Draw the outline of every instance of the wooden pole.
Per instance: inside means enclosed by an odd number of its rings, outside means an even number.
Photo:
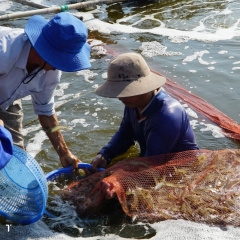
[[[113,3],[126,1],[128,0],[93,0],[91,1],[78,3],[60,6],[58,7],[52,7],[29,11],[13,13],[11,14],[7,14],[0,16],[0,20],[7,20],[17,18],[25,17],[29,16],[45,14],[61,12],[62,11],[66,11],[74,9],[81,9],[103,3]]]
[[[49,8],[49,6],[41,4],[36,3],[31,1],[25,0],[12,0],[12,1],[20,3],[24,5],[30,6],[36,8],[42,9],[45,8]],[[80,19],[81,20],[83,20],[82,17],[77,14],[71,13],[72,15]]]

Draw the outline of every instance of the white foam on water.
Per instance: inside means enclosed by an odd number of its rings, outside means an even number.
[[[24,127],[22,130],[23,137],[24,135],[25,137],[28,133],[32,132],[37,131],[40,129],[40,125],[39,124],[37,125],[32,125],[28,127]]]
[[[214,70],[216,68],[212,66],[207,68],[210,70]]]
[[[93,77],[98,75],[99,74],[95,73],[92,71],[88,69],[84,70],[78,71],[76,73],[77,76],[83,76],[85,81],[91,83],[93,83],[94,80],[94,79]],[[92,78],[93,80],[89,79]]]
[[[194,118],[198,118],[198,117],[197,113],[190,108],[186,108],[186,111],[189,116]]]
[[[175,43],[185,43],[189,41],[191,39],[187,36],[174,36],[172,37],[168,37],[170,41],[170,42]]]
[[[200,129],[201,132],[209,131],[211,132],[213,137],[216,138],[223,138],[225,137],[223,133],[222,132],[221,128],[212,124],[208,124],[202,123],[200,124],[203,125],[205,128]]]
[[[152,228],[157,232],[154,236],[149,239],[154,240],[198,240],[239,240],[239,236],[240,232],[239,228],[231,226],[226,227],[225,231],[217,226],[211,226],[203,224],[184,220],[178,219],[180,220],[168,220],[155,223],[147,225]],[[65,234],[54,232],[41,220],[33,224],[24,226],[10,226],[10,230],[8,233],[8,228],[4,225],[0,225],[0,235],[1,239],[12,240],[34,240],[36,239],[41,240],[45,240],[49,239],[54,240],[86,240],[86,237],[72,237]],[[88,237],[87,240],[126,240],[126,238],[121,237],[114,234],[106,234],[102,236]],[[68,221],[70,219],[65,219]]]
[[[95,103],[93,104],[95,105],[103,105],[104,103],[100,101],[99,101]]]
[[[92,53],[94,51],[96,55],[106,55],[107,54],[107,50],[102,46],[93,46],[91,49]]]
[[[240,70],[240,67],[233,67],[232,70]]]
[[[229,53],[227,52],[229,51],[222,50],[218,52],[218,54],[222,54],[221,55]]]
[[[63,101],[61,100],[67,100],[71,99],[75,97],[75,95],[71,93],[69,94],[64,94],[64,91],[62,95],[59,96],[62,96],[58,98],[58,102],[59,100]]]
[[[104,43],[100,40],[92,39],[88,39],[88,42],[91,47],[91,53],[92,55],[96,55],[100,56],[101,55],[105,55],[107,54],[107,50],[102,46],[103,44]]]
[[[75,119],[71,121],[72,125],[73,123],[75,128],[76,124],[80,123],[83,127],[86,127],[90,125],[91,124],[86,123],[86,119],[82,119],[84,118],[80,119]]]
[[[88,12],[89,13],[81,13],[87,26],[89,30],[96,31],[106,34],[110,34],[115,32],[122,33],[127,33],[131,34],[138,33],[148,33],[157,35],[162,36],[166,36],[172,39],[176,38],[180,39],[184,39],[185,42],[188,39],[209,42],[214,42],[222,40],[227,40],[240,36],[240,30],[238,26],[240,19],[232,26],[228,28],[218,28],[214,30],[209,31],[201,26],[201,31],[199,31],[199,28],[194,28],[191,30],[181,30],[169,28],[162,24],[160,26],[149,29],[140,29],[131,25],[125,25],[118,22],[113,24],[106,22],[100,20],[93,17],[92,13]]]
[[[102,78],[105,79],[107,79],[107,72],[106,72],[102,74]]]
[[[162,44],[156,41],[152,41],[154,42],[143,42],[139,49],[142,50],[141,54],[146,57],[151,57],[160,55],[163,56],[167,56],[182,55],[182,53],[181,52],[177,52],[167,51],[167,47],[162,45]]]
[[[10,9],[13,4],[13,2],[12,1],[0,0],[0,5],[1,7],[0,11],[3,12],[9,9]]]
[[[45,132],[44,131],[40,131],[36,133],[33,138],[32,138],[28,140],[28,144],[26,146],[26,151],[34,158],[42,149],[42,145],[45,140],[48,139],[48,138]]]
[[[186,57],[187,58],[184,58],[182,62],[184,63],[187,62],[191,62],[199,58],[202,58],[204,54],[208,54],[210,52],[206,50],[202,50],[204,51],[193,52],[195,53],[191,55]]]
[[[199,124],[198,120],[190,120],[190,124],[194,130],[195,128],[196,130],[196,128]]]
[[[99,87],[101,85],[97,84],[95,84],[91,86],[93,87],[91,88],[95,89]]]
[[[67,102],[69,101],[67,100],[58,100],[60,101],[55,101],[55,111],[56,109],[56,108],[66,103]],[[59,112],[55,113],[58,115],[61,113]]]
[[[101,45],[103,44],[103,42],[99,40],[93,39],[89,39],[87,40],[91,43],[90,44],[91,47]]]
[[[64,90],[68,88],[70,84],[71,83],[65,83],[67,82],[63,83],[59,83],[57,88],[54,93],[55,96],[60,96],[60,97],[64,95]]]

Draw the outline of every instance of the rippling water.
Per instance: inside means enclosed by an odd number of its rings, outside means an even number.
[[[89,41],[92,47],[91,58],[92,67],[88,70],[72,73],[64,73],[56,92],[57,115],[61,124],[69,126],[70,132],[62,132],[70,150],[84,162],[89,162],[108,141],[120,124],[123,111],[123,105],[116,99],[107,99],[96,96],[92,91],[106,79],[106,69],[111,58],[117,54],[131,51],[142,54],[152,69],[163,74],[194,94],[206,100],[218,109],[236,121],[240,123],[239,91],[240,53],[239,49],[240,31],[240,2],[236,0],[175,0],[162,0],[158,1],[127,1],[122,3],[97,5],[95,7],[73,12],[82,17],[89,30]],[[217,227],[209,227],[183,221],[168,221],[153,224],[133,223],[120,213],[119,217],[109,215],[108,218],[96,219],[90,222],[85,222],[77,217],[73,208],[57,196],[52,197],[50,191],[50,198],[59,215],[59,219],[51,220],[44,218],[34,225],[24,227],[14,226],[9,234],[2,224],[2,234],[6,233],[4,239],[14,239],[39,238],[46,239],[49,235],[53,239],[83,238],[104,239],[136,238],[169,239],[233,239],[240,234],[240,230],[231,228],[226,233]],[[25,98],[23,102],[25,115],[24,124],[25,145],[28,152],[34,156],[46,173],[61,167],[56,153],[36,120],[32,121],[37,117],[33,114],[30,98]],[[200,148],[212,149],[238,148],[239,144],[223,136],[215,125],[202,120],[196,111],[188,109],[194,131]],[[1,1],[0,14],[22,11],[33,10],[33,8],[9,1]],[[0,25],[24,28],[28,18],[1,21]],[[50,5],[70,4],[63,0],[40,1],[34,2]],[[50,18],[54,15],[48,14],[43,17]],[[182,234],[177,236],[174,231]]]

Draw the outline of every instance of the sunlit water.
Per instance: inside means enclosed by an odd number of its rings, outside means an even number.
[[[58,117],[61,124],[69,127],[70,131],[62,131],[70,150],[84,162],[89,162],[106,143],[117,129],[121,121],[123,110],[122,104],[117,99],[107,99],[99,97],[92,92],[106,79],[106,70],[109,62],[115,54],[127,52],[136,52],[143,55],[151,68],[163,74],[194,94],[206,100],[218,109],[236,121],[240,122],[239,92],[240,54],[239,48],[240,32],[240,2],[236,0],[194,0],[190,1],[178,0],[161,0],[159,1],[128,1],[116,4],[103,4],[87,9],[82,12],[72,11],[82,17],[89,30],[89,42],[92,46],[91,57],[92,67],[88,70],[72,73],[63,73],[61,81],[57,89],[55,97]],[[133,222],[120,212],[97,218],[87,222],[77,216],[74,207],[60,197],[59,186],[54,185],[50,187],[49,205],[47,209],[59,216],[55,219],[50,219],[45,216],[38,222],[30,226],[12,226],[9,233],[3,220],[0,235],[5,239],[45,239],[49,238],[54,239],[119,239],[123,238],[180,239],[239,239],[240,232],[238,228],[228,227],[227,232],[219,228],[181,220],[175,221],[167,221],[151,224]],[[24,131],[26,149],[39,163],[46,173],[61,167],[57,155],[37,121],[32,121],[37,117],[33,114],[30,97],[23,100],[25,116],[24,121],[25,126]],[[199,114],[186,106],[200,148],[204,148],[214,150],[226,148],[238,148],[239,144],[223,136],[218,128],[213,124],[202,120]],[[0,14],[32,10],[34,8],[9,1],[0,1]],[[0,25],[24,28],[28,18],[1,21]],[[61,4],[69,4],[70,1],[34,1],[38,3],[57,6]],[[54,14],[48,14],[43,17],[51,18]]]

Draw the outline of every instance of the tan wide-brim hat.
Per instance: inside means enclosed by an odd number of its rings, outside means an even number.
[[[110,62],[108,69],[108,76],[106,82],[99,87],[95,91],[98,95],[111,98],[128,97],[139,95],[152,91],[162,86],[166,82],[166,78],[158,75],[150,71],[150,69],[144,59],[140,54],[132,53],[126,53],[120,55]]]

